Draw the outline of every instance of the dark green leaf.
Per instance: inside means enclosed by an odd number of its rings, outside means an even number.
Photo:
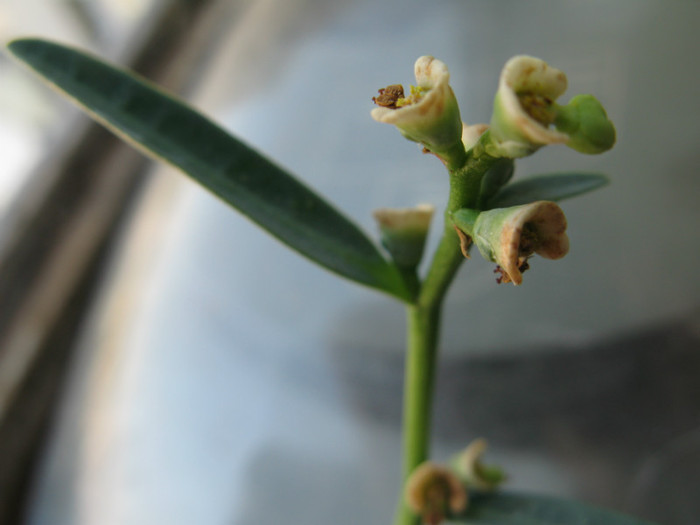
[[[512,178],[514,171],[514,160],[509,158],[503,158],[497,159],[484,175],[481,181],[478,205],[479,210]]]
[[[499,493],[492,494],[476,494],[472,497],[468,508],[464,515],[452,521],[472,525],[652,525],[647,522],[631,517],[578,502],[548,497],[519,494]]]
[[[269,160],[226,132],[202,115],[134,74],[120,70],[82,52],[53,43],[35,39],[20,39],[9,44],[10,51],[28,65],[46,81],[79,105],[95,119],[150,156],[167,162],[179,168],[209,190],[294,249],[323,266],[354,281],[383,290],[406,300],[408,293],[396,267],[385,260],[371,241],[351,222],[320,197]]]
[[[530,203],[541,200],[558,201],[585,193],[601,187],[608,183],[608,179],[604,175],[585,173],[564,173],[537,176],[521,180],[504,187],[488,201],[484,209],[500,208]]]

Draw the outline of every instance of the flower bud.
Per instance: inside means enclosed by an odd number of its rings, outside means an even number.
[[[480,438],[473,441],[460,453],[451,461],[451,465],[458,476],[467,487],[482,491],[491,491],[497,488],[505,480],[505,476],[503,472],[499,467],[493,466],[487,466],[482,463],[481,459],[488,446],[487,440]]]
[[[577,95],[565,106],[557,106],[557,112],[554,123],[558,130],[566,133],[568,137],[567,146],[582,153],[591,154],[596,154],[604,152],[612,148],[616,140],[616,132],[613,124],[607,117],[605,110],[597,99],[591,95]]]
[[[457,102],[449,83],[449,74],[446,64],[430,56],[423,56],[417,60],[414,67],[417,87],[412,87],[410,95],[404,98],[402,85],[393,85],[380,90],[380,95],[372,100],[380,107],[372,109],[371,115],[377,121],[396,125],[400,132],[408,139],[422,144],[429,150],[447,161],[452,157],[463,155],[464,149],[461,143],[462,125]]]
[[[439,525],[446,517],[465,511],[468,500],[468,496],[458,477],[448,469],[430,462],[425,462],[414,470],[407,480],[405,491],[405,497],[408,507],[421,516],[424,522],[430,525]]]
[[[505,65],[500,76],[491,123],[492,155],[515,158],[529,155],[543,145],[557,143],[567,143],[568,135],[549,128],[556,118],[551,104],[567,89],[567,78],[563,72],[550,66],[540,59],[528,56],[517,56],[510,59]]]
[[[565,232],[567,225],[564,213],[557,204],[547,201],[539,201],[529,204],[505,208],[499,208],[481,212],[469,209],[462,209],[453,213],[452,218],[457,228],[471,238],[485,259],[498,263],[497,271],[501,272],[498,282],[512,282],[516,285],[522,284],[522,272],[529,268],[528,258],[535,253],[549,259],[559,259],[568,253],[569,240]]]
[[[434,206],[427,204],[420,204],[413,208],[396,209],[392,208],[384,208],[375,210],[373,215],[379,226],[382,243],[398,266],[413,268],[419,264],[423,253],[425,242],[434,210]]]

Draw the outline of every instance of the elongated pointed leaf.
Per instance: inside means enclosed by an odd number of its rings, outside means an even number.
[[[22,39],[9,43],[9,50],[50,84],[78,104],[95,119],[150,156],[172,164],[295,250],[321,265],[349,279],[387,292],[407,300],[408,294],[396,268],[382,257],[373,243],[351,222],[315,193],[266,158],[226,132],[201,114],[132,73],[118,69],[80,51],[47,41],[35,39]]]
[[[537,176],[521,180],[504,187],[490,199],[484,208],[489,209],[519,205],[541,200],[558,201],[585,193],[601,187],[608,183],[608,178],[601,174],[579,173],[564,173]]]
[[[650,523],[631,517],[578,502],[548,497],[519,494],[499,493],[492,494],[478,494],[472,497],[468,508],[464,515],[453,521],[457,523],[462,523],[472,525],[630,525],[651,525]]]

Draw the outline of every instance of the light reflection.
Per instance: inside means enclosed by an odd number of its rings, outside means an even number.
[[[110,56],[119,55],[141,26],[138,22],[144,19],[161,0],[70,0],[66,1],[44,0],[3,0],[0,4],[0,41],[6,42],[15,38],[29,35],[56,40]],[[38,84],[10,60],[0,56],[0,156],[3,160],[3,168],[0,174],[0,219],[8,212],[8,207],[18,195],[32,171],[49,149],[48,142],[57,138],[55,131],[65,117],[68,105]]]

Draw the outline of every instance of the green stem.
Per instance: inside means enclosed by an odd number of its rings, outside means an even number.
[[[407,508],[403,495],[403,486],[414,469],[429,458],[431,423],[431,412],[441,313],[441,309],[445,295],[464,258],[460,250],[459,240],[453,228],[450,216],[452,212],[465,207],[475,207],[478,199],[481,179],[486,171],[497,159],[487,155],[479,145],[470,151],[463,166],[456,170],[450,170],[450,194],[446,211],[443,235],[415,303],[407,306],[407,351],[404,388],[402,490],[395,518],[394,525],[420,525],[420,517]]]
[[[402,477],[404,482],[413,470],[428,457],[430,437],[430,421],[436,353],[440,313],[439,305],[434,308],[424,308],[418,305],[408,305],[407,310],[408,329],[407,334],[407,357],[405,371],[403,423],[404,427],[403,440],[403,454]],[[396,525],[419,525],[420,517],[415,514],[405,505],[403,497],[400,498],[395,521]]]

